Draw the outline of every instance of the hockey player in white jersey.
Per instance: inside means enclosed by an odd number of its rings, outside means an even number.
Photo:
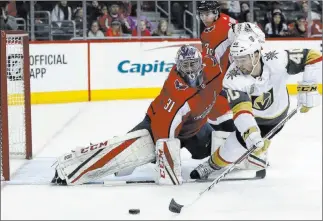
[[[266,157],[266,153],[270,143],[270,139],[278,133],[274,134],[268,139],[262,138],[283,119],[287,114],[290,105],[288,92],[286,87],[288,76],[304,72],[302,81],[298,82],[297,91],[298,104],[301,108],[300,113],[307,113],[311,108],[319,105],[321,97],[318,92],[318,81],[319,75],[322,75],[322,54],[318,51],[311,49],[277,50],[262,51],[261,43],[250,35],[239,35],[230,47],[230,53],[234,61],[229,68],[223,80],[223,87],[226,92],[229,103],[233,113],[233,119],[237,130],[229,135],[225,143],[205,162],[192,171],[190,175],[192,179],[203,179],[208,177],[212,173],[220,170],[238,159],[246,150],[254,146],[258,147],[251,156],[245,162],[245,169],[250,165],[259,167],[266,167],[267,162]]]

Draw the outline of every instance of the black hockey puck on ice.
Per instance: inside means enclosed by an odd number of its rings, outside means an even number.
[[[140,209],[129,209],[129,213],[132,214],[139,214],[140,213]]]

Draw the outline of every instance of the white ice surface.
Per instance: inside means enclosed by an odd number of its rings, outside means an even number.
[[[2,185],[1,194],[1,219],[71,219],[78,220],[87,219],[91,220],[100,219],[207,219],[322,219],[322,108],[318,107],[305,114],[299,114],[292,119],[272,142],[270,150],[270,167],[267,172],[267,177],[263,180],[248,182],[227,182],[218,184],[193,205],[185,210],[178,216],[174,216],[167,208],[172,197],[182,204],[189,202],[209,184],[185,184],[181,186],[130,185],[116,187],[98,186],[82,186],[68,187],[41,185]],[[149,104],[150,100],[138,100],[134,101],[122,101],[100,102],[53,105],[37,105],[32,107],[32,116],[34,159],[30,161],[20,160],[11,160],[11,170],[12,180],[20,180],[24,178],[33,180],[32,176],[49,178],[53,176],[52,172],[51,163],[56,157],[76,147],[103,140],[118,135],[122,135],[133,127],[142,119]],[[138,215],[128,214],[129,208],[139,208],[142,212]],[[295,98],[292,98],[291,108],[295,107]]]

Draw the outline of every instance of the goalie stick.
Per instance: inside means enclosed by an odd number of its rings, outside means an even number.
[[[153,180],[138,180],[116,181],[110,180],[112,181],[106,181],[92,182],[87,184],[103,184],[107,186],[123,185],[128,184],[147,184],[154,183],[155,185],[155,181]],[[266,169],[262,169],[264,170],[252,171],[248,171],[251,172],[255,172],[255,173],[248,177],[239,177],[225,178],[221,180],[221,182],[236,181],[247,181],[263,179],[266,175]],[[195,180],[190,179],[188,180],[183,181],[183,183],[206,183],[213,182],[213,179]]]
[[[250,171],[246,171],[239,169],[233,170],[233,172],[238,172],[236,173],[230,173],[236,175],[232,177],[227,177],[221,180],[221,182],[230,181],[241,181],[254,180],[263,179],[266,175],[266,170],[254,171],[256,170]],[[113,186],[117,186],[131,184],[155,184],[155,181],[151,178],[142,178],[144,179],[132,178],[134,179],[124,180],[101,180],[88,182],[83,184],[84,185],[96,185]],[[2,181],[8,185],[51,185],[50,181],[44,180],[40,181],[28,180],[12,180],[8,181]],[[205,180],[196,180],[188,179],[190,180],[185,180],[184,183],[209,183],[213,181],[212,177],[207,179]],[[244,172],[242,174],[238,173],[240,172]],[[56,184],[52,186],[57,186]],[[65,185],[61,185],[59,186],[63,186]]]
[[[238,159],[233,163],[224,171],[216,178],[213,181],[205,190],[201,191],[198,195],[190,204],[184,205],[178,203],[172,198],[169,205],[169,210],[174,213],[180,213],[183,207],[191,206],[193,204],[201,197],[204,193],[209,191],[227,175],[234,169],[236,165],[240,163],[247,157],[255,150],[258,148],[254,146],[253,146]],[[279,123],[270,131],[266,134],[265,138],[269,138],[289,120],[297,113],[299,108],[297,107],[290,113]]]
[[[97,185],[112,186],[116,186],[132,184],[155,184],[155,180],[107,180],[103,181],[96,181],[88,182],[81,185]],[[256,172],[253,176],[247,177],[243,177],[225,178],[221,180],[221,182],[234,181],[249,181],[263,179],[266,175],[266,170],[264,169],[262,170],[256,171]],[[6,184],[11,185],[44,185],[63,186],[67,186],[65,185],[57,185],[52,184],[48,181],[44,182],[22,181],[16,181],[12,180],[14,181],[6,181]],[[182,183],[208,183],[213,182],[213,179],[208,179],[204,180],[186,180]]]
[[[107,180],[103,181],[95,181],[86,183],[83,185],[90,185],[99,184],[107,186],[114,186],[132,184],[155,184],[155,181],[153,180]],[[256,180],[263,179],[266,175],[266,169],[262,169],[264,170],[255,171],[255,173],[253,176],[247,177],[241,177],[225,178],[221,180],[221,182],[236,181],[241,181]],[[213,179],[206,179],[204,180],[186,180],[182,182],[184,183],[206,183],[213,182]]]

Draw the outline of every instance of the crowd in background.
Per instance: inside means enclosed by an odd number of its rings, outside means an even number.
[[[156,1],[87,1],[85,10],[83,1],[33,1],[33,9],[32,11],[30,1],[17,1],[13,0],[0,2],[1,11],[0,22],[0,28],[10,30],[24,30],[31,32],[33,26],[33,38],[37,40],[60,39],[70,39],[74,37],[84,37],[84,32],[88,38],[102,38],[132,36],[142,36],[147,37],[151,36],[174,37],[194,37],[189,30],[192,30],[193,22],[198,21],[191,16],[184,16],[184,11],[193,12],[193,1],[170,1],[169,5],[167,1],[158,1],[158,6],[156,10]],[[221,12],[229,15],[240,22],[254,22],[263,30],[268,37],[317,37],[322,36],[322,1],[316,1],[312,0],[309,7],[308,1],[293,0],[295,1],[254,1],[251,9],[250,1],[218,1],[221,5]],[[203,24],[200,23],[201,28],[198,30],[203,31]],[[170,20],[165,12],[170,12]],[[83,18],[87,18],[84,26]]]

